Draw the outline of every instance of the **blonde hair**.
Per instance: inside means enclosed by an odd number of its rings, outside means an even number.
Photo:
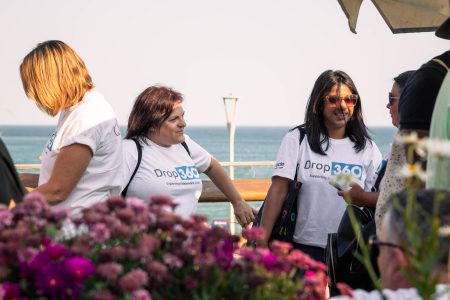
[[[74,50],[62,41],[53,40],[41,43],[26,56],[20,66],[20,73],[24,89],[27,96],[34,100],[39,109],[52,116],[58,114],[62,109],[69,108],[73,106],[81,101],[85,93],[93,89],[94,85],[86,67],[83,61]]]

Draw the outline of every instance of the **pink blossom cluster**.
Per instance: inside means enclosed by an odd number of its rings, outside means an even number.
[[[133,299],[138,300],[161,299],[220,299],[325,299],[326,278],[324,265],[313,260],[302,252],[291,249],[291,245],[273,241],[270,249],[239,246],[240,237],[231,234],[222,228],[209,226],[205,217],[197,215],[184,219],[173,213],[174,204],[171,199],[164,197],[155,197],[146,202],[135,198],[113,198],[84,210],[82,215],[72,219],[79,232],[74,238],[57,240],[58,233],[67,214],[52,211],[38,194],[30,194],[12,210],[0,209],[0,295],[0,299],[31,299],[42,297],[53,299]],[[243,236],[251,241],[261,240],[265,233],[260,227],[243,231]]]

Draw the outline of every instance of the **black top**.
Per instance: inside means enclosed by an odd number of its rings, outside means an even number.
[[[11,199],[13,199],[17,202],[21,202],[22,198],[25,193],[25,191],[19,178],[16,170],[11,158],[3,142],[0,137],[0,203],[3,204],[8,205]]]
[[[415,130],[422,129],[429,130],[434,106],[439,90],[447,71],[441,64],[431,60],[423,65],[415,72],[411,76],[407,82],[399,100],[400,125],[400,129],[409,129]],[[450,50],[434,58],[442,60],[447,66],[450,66]]]

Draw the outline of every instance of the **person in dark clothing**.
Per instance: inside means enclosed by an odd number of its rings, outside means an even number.
[[[386,211],[386,205],[392,195],[402,190],[406,187],[403,179],[397,175],[400,169],[406,164],[413,164],[419,161],[419,156],[414,157],[413,161],[408,161],[405,146],[397,141],[397,137],[410,134],[414,132],[420,138],[428,137],[434,108],[437,96],[448,70],[450,63],[450,50],[434,58],[424,64],[415,72],[411,76],[407,82],[399,100],[400,126],[391,148],[391,154],[386,168],[386,172],[380,185],[380,192],[377,203],[375,217],[378,231],[381,224],[381,219]],[[436,36],[445,39],[450,39],[450,17],[436,30]],[[426,161],[422,163],[422,167],[426,170]]]
[[[23,187],[16,170],[14,164],[8,151],[2,140],[0,138],[0,200],[0,204],[4,205],[9,206],[12,200],[16,203],[21,201],[25,193],[25,189]]]
[[[429,130],[434,106],[436,99],[438,93],[445,76],[450,65],[450,50],[449,50],[422,65],[411,77],[408,81],[399,100],[400,124],[400,130]]]

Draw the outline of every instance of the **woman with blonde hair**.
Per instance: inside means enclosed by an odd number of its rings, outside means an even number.
[[[77,214],[83,209],[120,193],[121,185],[121,136],[116,118],[111,106],[102,95],[94,91],[94,84],[83,61],[74,50],[62,41],[52,40],[41,43],[26,56],[20,66],[20,74],[26,95],[33,100],[40,110],[51,116],[60,115],[56,128],[46,145],[42,154],[42,164],[40,172],[38,186],[35,190],[43,195],[48,203],[58,208],[66,208]]]

